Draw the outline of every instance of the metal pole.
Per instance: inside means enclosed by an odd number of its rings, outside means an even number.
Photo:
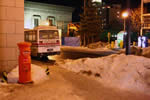
[[[86,4],[86,0],[84,0],[84,14],[85,16],[85,12]]]
[[[141,25],[140,36],[144,35],[143,34],[143,0],[141,0]]]
[[[124,33],[126,29],[125,28],[125,24],[126,26],[125,21],[125,17],[124,20]]]
[[[85,47],[86,43],[85,33],[85,31],[83,34],[83,44]],[[86,0],[84,0],[84,17],[86,13],[86,11],[85,13],[86,5]]]
[[[131,34],[130,27],[130,0],[127,0],[127,7],[129,15],[127,19],[127,30],[126,43],[126,55],[129,55],[130,53],[130,42],[131,44],[130,39],[130,32]]]

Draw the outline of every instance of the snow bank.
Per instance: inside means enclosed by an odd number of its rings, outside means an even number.
[[[142,51],[142,56],[150,58],[150,47],[146,47],[148,48],[143,48]]]
[[[32,80],[34,83],[38,83],[48,79],[48,77],[45,72],[45,69],[40,67],[41,66],[39,66],[32,64],[31,67],[31,76],[32,74],[31,78],[32,76]],[[18,83],[19,75],[18,66],[9,73],[8,74],[8,83]]]
[[[66,63],[62,65],[62,63],[60,66],[68,69],[75,72],[91,72],[92,75],[99,75],[99,81],[103,83],[104,85],[109,86],[115,87],[128,90],[133,90],[137,91],[146,92],[147,90],[147,94],[150,90],[150,59],[142,57],[136,56],[131,55],[127,56],[123,54],[119,55],[115,54],[106,57],[98,58],[86,58],[75,60],[74,61],[70,60],[66,61]]]
[[[99,42],[92,43],[87,46],[89,48],[94,49],[99,48],[103,48],[107,46],[109,44],[104,42],[99,41]]]
[[[138,55],[138,56],[142,56],[150,58],[150,47],[142,48],[135,46],[131,46],[131,54]],[[123,49],[118,52],[120,53],[125,53],[125,49]]]

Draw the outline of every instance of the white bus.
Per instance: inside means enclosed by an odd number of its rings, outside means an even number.
[[[26,42],[30,42],[32,44],[31,47],[31,56],[36,57],[40,57],[47,56],[51,54],[53,54],[60,53],[61,37],[61,31],[56,28],[56,26],[39,26],[31,30],[25,30],[25,38],[24,38]]]

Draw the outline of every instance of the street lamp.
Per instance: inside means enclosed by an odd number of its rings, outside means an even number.
[[[126,15],[128,15],[127,22],[127,30],[126,43],[126,55],[129,55],[131,53],[130,46],[131,40],[130,42],[131,37],[130,39],[131,30],[130,27],[131,29],[130,24],[131,24],[130,19],[131,15],[130,14],[130,0],[126,0],[127,2],[127,10],[128,14]]]
[[[129,15],[127,11],[126,11],[122,13],[122,17],[124,18],[124,33],[126,29],[125,30],[126,26],[126,21],[125,20],[128,16]]]

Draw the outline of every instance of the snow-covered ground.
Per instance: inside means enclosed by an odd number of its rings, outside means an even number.
[[[103,48],[108,46],[108,43],[99,41],[99,42],[92,43],[87,46],[89,48],[94,49],[99,48]]]
[[[31,74],[32,80],[35,84],[46,80],[48,79],[48,76],[47,76],[44,68],[42,68],[39,66],[32,64],[31,67]],[[18,83],[19,75],[18,66],[14,69],[9,73],[8,74],[7,78],[8,76],[8,83]]]
[[[141,92],[148,93],[150,94],[150,59],[144,57],[131,55],[127,56],[123,54],[114,54],[109,56],[98,58],[84,58],[76,60],[66,60],[64,64],[58,62],[59,66],[75,72],[87,73],[99,77],[98,80],[102,83],[107,86],[116,87],[122,89]]]

